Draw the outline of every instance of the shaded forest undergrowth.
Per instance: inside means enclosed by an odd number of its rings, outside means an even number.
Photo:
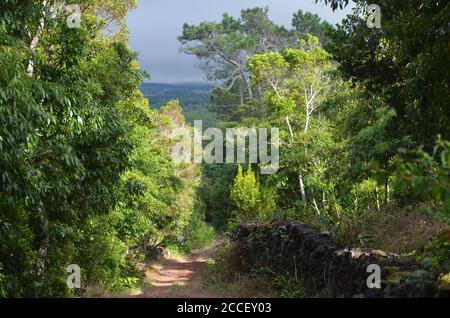
[[[210,265],[214,263],[218,250],[223,243],[223,239],[219,238],[201,249],[195,250],[186,255],[172,252],[164,258],[157,260],[150,260],[144,263],[138,264],[138,268],[142,271],[143,276],[137,287],[120,293],[111,294],[106,291],[93,287],[89,288],[88,293],[89,297],[128,297],[151,298],[225,298],[230,297],[223,293],[220,293],[216,290],[207,287],[205,280],[206,274]]]
[[[439,289],[450,289],[450,142],[448,24],[450,1],[377,1],[383,9],[383,28],[368,28],[364,15],[370,2],[360,0],[340,24],[333,26],[311,13],[300,10],[293,15],[291,28],[275,24],[269,17],[269,8],[244,9],[238,18],[225,13],[221,21],[184,24],[179,39],[182,51],[198,58],[207,78],[218,84],[212,91],[208,113],[197,109],[188,116],[189,123],[202,113],[208,125],[216,125],[209,149],[215,155],[226,152],[226,144],[232,140],[225,132],[227,128],[279,129],[259,145],[279,150],[276,174],[261,174],[261,161],[220,164],[175,163],[173,153],[180,141],[173,135],[181,129],[191,138],[196,132],[187,122],[176,99],[155,110],[138,89],[148,74],[140,69],[136,53],[129,47],[126,13],[137,5],[136,1],[102,0],[79,0],[82,16],[79,29],[66,24],[67,14],[52,14],[54,2],[8,0],[0,3],[0,297],[87,297],[91,286],[112,294],[151,283],[145,276],[146,258],[162,256],[170,250],[186,255],[213,242],[216,231],[228,235],[247,224],[261,225],[284,221],[308,224],[343,247],[377,249],[411,259],[418,267],[414,274],[438,273]],[[203,272],[192,280],[196,286],[204,275],[207,288],[232,296],[253,296],[253,291],[287,297],[322,296],[309,288],[297,270],[284,271],[254,262],[248,271],[231,266],[246,260],[247,254],[236,259],[234,242],[225,245],[208,270],[193,255],[180,264],[163,262],[161,266],[181,266],[181,274]],[[74,289],[67,282],[69,265],[80,267],[82,285]],[[335,9],[349,3],[345,0],[324,0]],[[249,147],[242,146],[236,150],[248,157]]]
[[[156,298],[220,298],[237,297],[241,298],[278,297],[296,298],[309,297],[449,297],[449,275],[443,275],[438,263],[447,260],[448,254],[441,255],[443,246],[438,245],[439,240],[448,241],[450,233],[450,226],[417,212],[400,213],[395,217],[388,211],[381,211],[375,218],[373,214],[365,224],[358,223],[360,232],[349,241],[349,228],[339,229],[332,233],[291,221],[278,221],[267,223],[256,223],[239,226],[224,239],[215,239],[213,244],[184,256],[177,253],[170,256],[138,265],[144,274],[138,289],[109,296]],[[372,263],[381,267],[382,289],[371,290],[366,287],[367,267]],[[335,239],[340,232],[346,235],[344,240]]]

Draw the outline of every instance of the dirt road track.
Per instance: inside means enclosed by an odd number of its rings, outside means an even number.
[[[207,268],[209,259],[216,253],[217,249],[221,244],[222,240],[216,240],[212,245],[206,248],[192,252],[186,259],[167,259],[157,263],[147,264],[146,276],[152,285],[141,294],[136,297],[151,298],[227,298],[227,296],[214,293],[210,291],[204,286],[202,278]]]

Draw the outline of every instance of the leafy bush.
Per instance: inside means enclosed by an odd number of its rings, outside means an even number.
[[[82,285],[95,284],[114,290],[133,285],[139,276],[134,270],[135,261],[141,259],[145,244],[162,244],[182,234],[190,225],[196,206],[196,190],[199,184],[200,171],[191,165],[175,167],[170,158],[170,131],[185,124],[182,110],[176,102],[171,102],[159,111],[152,111],[138,89],[146,74],[139,67],[136,54],[128,47],[125,20],[127,10],[134,6],[135,1],[79,0],[84,14],[80,28],[71,29],[63,21],[64,17],[51,18],[43,1],[19,1],[13,0],[0,3],[0,259],[2,263],[0,282],[0,294],[10,297],[61,297],[79,295],[66,287],[66,267],[70,264],[80,264],[83,276]],[[119,27],[112,32],[104,32],[103,16]],[[210,234],[204,226],[198,236],[203,238]],[[31,41],[37,41],[37,48],[29,48]],[[44,22],[45,28],[37,29]]]
[[[421,149],[414,151],[404,151],[401,155],[396,158],[395,163],[396,168],[394,173],[397,189],[407,191],[411,194],[425,201],[428,200],[432,201],[438,205],[450,216],[450,142],[439,138],[436,143],[433,153],[428,153]]]
[[[447,230],[433,240],[427,247],[425,255],[423,258],[423,261],[433,268],[437,268],[444,272],[450,272],[450,230]]]
[[[191,220],[190,219],[189,225],[185,230],[182,236],[181,240],[176,241],[176,243],[184,252],[188,252],[192,250],[206,246],[212,242],[215,236],[215,231],[213,227],[205,222],[202,214],[198,213],[194,213]]]
[[[247,171],[243,173],[241,164],[239,165],[237,174],[231,192],[231,198],[235,203],[238,208],[237,214],[235,216],[236,220],[240,222],[260,220],[267,220],[274,216],[275,205],[274,192],[269,188],[261,186],[256,178],[255,174],[252,170],[251,166],[249,166]]]
[[[83,239],[79,244],[78,252],[74,260],[81,268],[85,283],[87,283],[103,287],[113,291],[128,287],[123,285],[123,278],[126,278],[128,273],[134,264],[127,262],[127,246],[123,241],[119,240],[112,223],[105,217],[97,217],[90,220],[84,231]]]
[[[237,166],[233,164],[220,165],[214,164],[204,164],[202,171],[202,179],[199,192],[200,197],[205,205],[206,220],[212,224],[219,231],[223,231],[227,226],[229,221],[232,217],[233,212],[236,208],[235,204],[230,198],[230,194],[234,178],[234,174]]]
[[[297,278],[296,278],[288,274],[283,275],[276,275],[273,279],[275,285],[278,290],[280,290],[281,297],[286,298],[299,298],[306,297],[306,292],[301,281]]]
[[[0,253],[7,284],[7,294],[11,297],[64,296],[71,295],[66,286],[66,266],[74,262],[77,247],[75,243],[82,240],[83,228],[91,217],[105,214],[119,201],[119,190],[116,186],[122,173],[129,164],[128,157],[133,145],[126,139],[130,126],[121,120],[117,106],[119,102],[128,99],[145,75],[136,64],[136,56],[119,37],[113,39],[101,35],[101,25],[92,11],[92,2],[86,6],[85,18],[80,28],[74,31],[56,19],[50,19],[42,2],[9,1],[0,5],[0,58],[2,65],[0,72]],[[36,50],[28,49],[30,41],[35,36],[39,42]],[[46,27],[39,33],[36,28],[42,18]],[[94,5],[105,5],[99,1]]]
[[[0,297],[6,297],[6,292],[5,277],[3,273],[2,272],[3,268],[1,262],[0,265]]]

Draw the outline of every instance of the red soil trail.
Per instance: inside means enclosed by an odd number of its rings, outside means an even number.
[[[146,275],[151,284],[142,294],[136,297],[149,298],[227,298],[227,295],[220,295],[210,291],[204,286],[202,278],[207,268],[209,259],[217,252],[217,248],[222,244],[222,240],[216,240],[212,245],[206,248],[192,252],[188,258],[184,259],[167,259],[157,263],[151,264],[146,264]]]

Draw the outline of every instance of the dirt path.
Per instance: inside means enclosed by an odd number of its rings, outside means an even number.
[[[202,278],[208,265],[208,260],[216,253],[217,249],[221,244],[222,240],[215,240],[213,244],[206,248],[192,252],[190,256],[185,259],[167,259],[160,262],[146,265],[147,270],[146,273],[147,279],[151,282],[151,286],[145,289],[138,297],[151,298],[223,298],[228,296],[217,294],[207,290],[203,284]]]

